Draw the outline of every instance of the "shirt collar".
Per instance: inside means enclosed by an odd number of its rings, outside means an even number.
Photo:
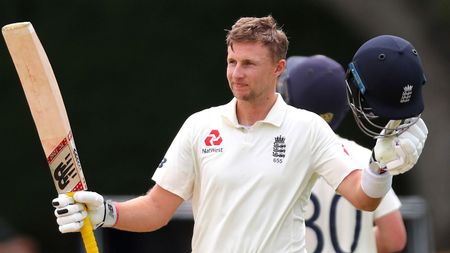
[[[287,105],[280,94],[277,92],[277,98],[275,103],[264,120],[258,121],[259,122],[271,124],[278,127],[280,127],[287,109]],[[237,99],[233,98],[229,103],[225,104],[221,113],[222,118],[229,124],[236,128],[243,127],[239,123],[237,118],[236,111],[236,107]]]

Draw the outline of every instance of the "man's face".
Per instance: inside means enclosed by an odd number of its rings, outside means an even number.
[[[230,88],[233,94],[237,99],[251,102],[261,98],[265,98],[271,95],[275,92],[277,78],[284,69],[285,61],[281,60],[277,62],[274,62],[271,56],[269,49],[262,44],[257,42],[239,42],[237,43],[233,43],[233,47],[229,46],[228,48],[227,65],[227,77]]]

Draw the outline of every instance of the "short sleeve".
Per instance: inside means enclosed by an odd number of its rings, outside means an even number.
[[[350,156],[337,136],[325,121],[317,120],[314,127],[312,156],[313,154],[313,163],[317,173],[322,176],[329,185],[335,190],[339,185],[353,170],[361,168]]]
[[[401,203],[398,197],[395,193],[393,189],[391,188],[382,200],[377,208],[374,212],[374,217],[375,219],[379,218],[396,210],[399,210],[401,206]]]
[[[191,199],[195,175],[194,168],[194,155],[192,145],[192,129],[194,128],[192,116],[186,120],[169,147],[163,159],[153,175],[152,179],[161,187],[181,197],[185,200]]]

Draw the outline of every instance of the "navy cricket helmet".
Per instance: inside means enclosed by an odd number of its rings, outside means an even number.
[[[373,137],[380,137],[380,130],[385,129],[390,131],[385,131],[383,136],[392,135],[397,135],[404,131],[418,120],[424,108],[421,90],[426,81],[422,66],[421,60],[417,51],[410,42],[400,37],[389,35],[382,35],[372,38],[366,42],[358,49],[348,67],[346,75],[347,89],[349,104],[354,116],[355,120],[362,131],[366,134]],[[402,124],[401,128],[386,129],[384,124],[380,124],[384,119],[384,123],[388,120],[404,120],[409,118],[414,118],[407,124]]]
[[[342,66],[332,59],[323,55],[308,56],[310,57],[296,56],[292,56],[287,59],[287,65],[285,70],[278,83],[277,90],[283,97],[286,102],[295,107],[308,110],[318,114],[327,121],[334,131],[337,129],[344,118],[349,109],[348,106],[346,93],[345,72]]]

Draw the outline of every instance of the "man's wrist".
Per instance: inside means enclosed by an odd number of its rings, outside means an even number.
[[[380,198],[384,197],[387,192],[391,189],[392,179],[392,175],[386,173],[378,174],[370,168],[365,168],[362,173],[361,184],[362,189],[365,193],[367,195],[372,198]]]
[[[116,224],[118,216],[118,212],[116,207],[112,201],[110,200],[106,200],[104,206],[105,204],[105,214],[103,223],[102,227],[112,227]]]

